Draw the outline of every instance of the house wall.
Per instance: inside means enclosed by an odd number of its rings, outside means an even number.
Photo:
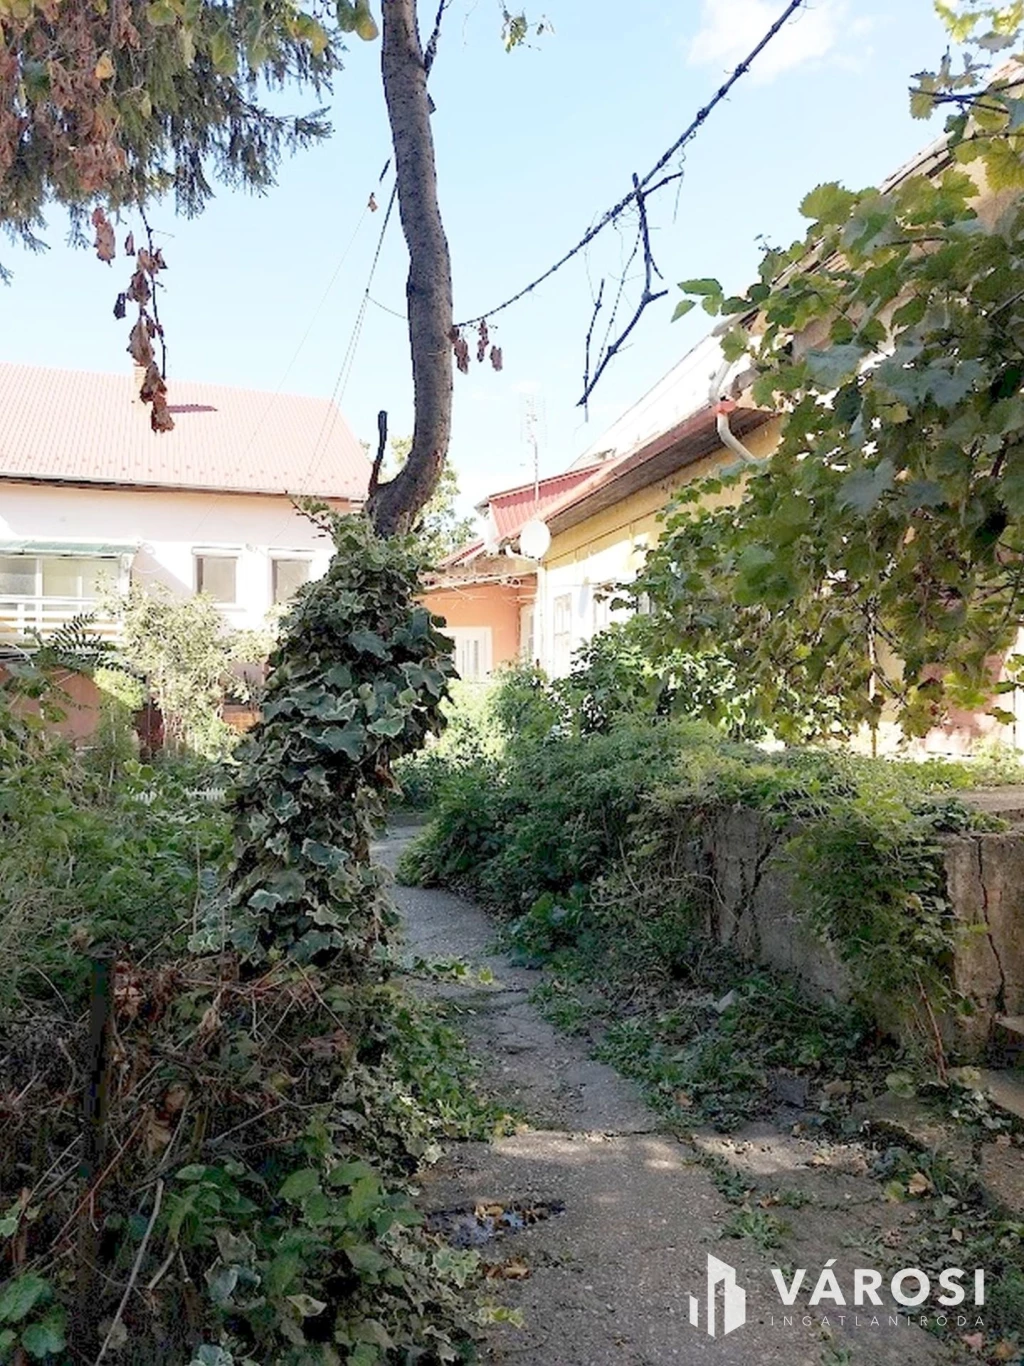
[[[677,490],[714,472],[720,465],[736,462],[736,455],[722,448],[669,477],[625,497],[621,501],[553,537],[538,576],[538,622],[539,659],[551,677],[567,674],[572,654],[617,614],[597,600],[600,585],[633,579],[642,566],[645,552],[659,540],[662,525],[657,518]],[[745,437],[745,444],[758,458],[768,455],[777,444],[779,427],[774,420]],[[556,610],[556,599],[570,599],[568,648],[564,636],[565,613]],[[721,501],[736,494],[722,494]]]
[[[131,567],[132,579],[144,585],[162,584],[179,595],[195,592],[195,552],[231,551],[237,555],[236,603],[222,606],[226,621],[235,628],[259,628],[272,604],[272,553],[292,551],[310,559],[310,578],[324,574],[332,551],[328,538],[295,510],[286,496],[113,488],[89,488],[0,481],[0,538],[139,542]]]
[[[447,626],[459,630],[491,630],[491,671],[519,659],[521,646],[520,625],[522,605],[533,601],[535,593],[533,582],[516,584],[486,583],[431,589],[422,600],[432,613],[444,618]]]

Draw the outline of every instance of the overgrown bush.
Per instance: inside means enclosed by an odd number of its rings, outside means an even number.
[[[859,999],[894,1027],[907,1016],[926,1047],[937,1047],[938,1017],[956,1007],[949,968],[960,927],[946,898],[940,834],[969,828],[981,819],[957,802],[955,792],[978,778],[976,768],[940,761],[919,764],[869,760],[826,749],[768,751],[726,738],[709,723],[624,715],[592,733],[550,724],[551,690],[525,694],[519,681],[512,699],[518,741],[506,745],[502,759],[468,768],[444,790],[429,828],[406,850],[399,872],[407,881],[462,887],[515,922],[514,935],[525,951],[559,959],[571,942],[599,943],[609,963],[628,961],[651,980],[684,974],[717,915],[704,864],[707,833],[733,807],[758,810],[771,832],[769,857],[789,870],[796,912],[847,964]],[[535,705],[535,725],[523,714]]]

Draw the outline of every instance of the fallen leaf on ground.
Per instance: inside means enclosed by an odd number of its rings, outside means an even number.
[[[933,1182],[923,1173],[918,1171],[911,1176],[908,1183],[908,1191],[911,1196],[921,1196],[925,1194],[930,1193],[934,1190]]]

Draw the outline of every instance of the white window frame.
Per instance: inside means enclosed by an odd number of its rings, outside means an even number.
[[[454,658],[461,678],[469,682],[483,682],[490,678],[493,668],[493,632],[491,626],[469,627],[453,627],[445,626],[444,633],[452,638],[454,643]],[[474,644],[478,646],[477,662],[478,666],[475,676],[459,667],[461,654]]]
[[[271,607],[286,605],[291,599],[279,604],[275,597],[275,577],[277,561],[296,562],[304,562],[307,568],[306,584],[313,579],[313,552],[306,550],[296,550],[285,548],[273,548],[268,551],[269,567],[269,600]]]
[[[239,574],[242,555],[240,546],[194,546],[192,550],[193,568],[193,592],[197,596],[204,592],[200,585],[200,561],[204,559],[231,559],[235,564],[234,586],[234,597],[230,600],[212,599],[219,608],[233,608],[239,606]]]
[[[552,596],[552,673],[557,677],[569,672],[572,663],[573,643],[573,593],[571,589]]]

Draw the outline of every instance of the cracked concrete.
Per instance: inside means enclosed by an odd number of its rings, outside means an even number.
[[[492,1143],[453,1144],[437,1167],[423,1173],[421,1203],[427,1211],[518,1199],[565,1202],[565,1213],[494,1242],[486,1252],[494,1267],[490,1298],[521,1311],[524,1326],[496,1325],[487,1329],[480,1349],[486,1361],[554,1366],[696,1366],[841,1366],[932,1366],[964,1360],[955,1344],[943,1345],[900,1314],[899,1326],[855,1324],[847,1313],[822,1326],[822,1308],[783,1310],[770,1273],[773,1266],[807,1267],[808,1292],[827,1258],[836,1257],[839,1271],[870,1263],[861,1249],[918,1217],[913,1209],[885,1204],[859,1144],[830,1145],[784,1135],[765,1125],[734,1136],[696,1135],[692,1143],[662,1131],[631,1082],[588,1056],[586,1042],[562,1034],[542,1018],[527,996],[544,976],[493,952],[494,924],[480,908],[442,892],[395,888],[406,929],[408,958],[458,958],[493,975],[493,982],[416,983],[417,988],[444,997],[483,1067],[485,1083],[526,1121],[517,1133]],[[724,1238],[722,1229],[737,1213],[711,1180],[709,1156],[758,1189],[796,1188],[808,1202],[804,1208],[783,1208],[785,1236],[778,1251],[762,1250],[753,1238]],[[728,1336],[708,1336],[703,1318],[709,1254],[731,1265],[747,1295],[747,1322]],[[378,847],[378,855],[391,866],[412,831],[402,829]],[[503,1280],[500,1267],[510,1258],[530,1269],[526,1279]],[[700,1301],[701,1325],[690,1323],[690,1294]]]

